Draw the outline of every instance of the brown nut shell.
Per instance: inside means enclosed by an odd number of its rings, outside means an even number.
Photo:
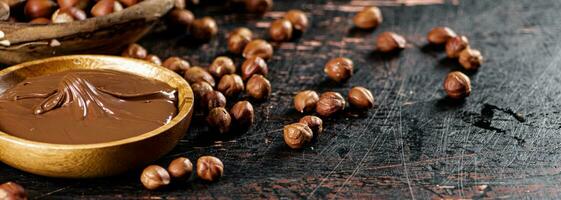
[[[249,96],[256,100],[263,100],[269,97],[270,95],[272,90],[270,82],[264,76],[260,75],[256,74],[258,75],[253,75],[248,81],[246,85],[246,91]]]
[[[307,125],[312,131],[317,138],[317,135],[322,133],[323,131],[323,123],[322,119],[316,116],[310,115],[309,115],[302,117],[299,121],[299,123],[302,123]]]
[[[446,42],[445,50],[448,57],[451,58],[458,58],[460,53],[465,49],[469,47],[469,40],[464,36],[457,36],[450,39]]]
[[[381,11],[378,7],[372,6],[368,6],[370,7],[366,7],[355,15],[353,19],[353,24],[354,22],[355,27],[362,29],[371,29],[376,27],[380,24],[382,23],[383,19]]]
[[[190,11],[185,9],[175,8],[173,10],[168,13],[167,18],[173,25],[177,25],[182,27],[189,28],[192,24],[195,19],[194,14]]]
[[[295,123],[288,125],[284,126],[283,131],[283,137],[285,142],[290,148],[295,149],[299,149],[311,141],[313,137],[313,133],[311,129],[305,124],[301,123]]]
[[[146,49],[140,45],[135,43],[131,44],[123,51],[122,56],[125,57],[135,58],[140,59],[145,59],[148,54]]]
[[[294,101],[293,99],[294,106],[297,111],[301,113],[313,111],[315,109],[316,105],[319,100],[319,96],[317,92],[310,90],[306,90],[300,92],[294,96]]]
[[[353,61],[347,58],[340,57],[338,58],[334,58],[327,62],[324,68],[324,71],[327,76],[332,80],[336,81],[337,82],[343,82],[348,80],[353,74]]]
[[[371,92],[367,89],[363,87],[357,86],[358,87],[354,87],[349,91],[348,96],[348,100],[350,104],[351,105],[356,108],[361,109],[369,109],[373,107],[374,103],[374,98]]]
[[[224,56],[220,56],[220,57],[215,58],[213,62],[211,64],[208,71],[215,77],[217,78],[221,78],[223,76],[227,74],[232,74],[236,72],[236,67],[234,64],[233,60],[228,57]]]
[[[174,56],[166,59],[162,64],[162,66],[179,74],[183,74],[184,72],[190,68],[190,63],[187,61],[179,57]]]
[[[382,32],[376,39],[376,50],[381,51],[379,52],[387,53],[396,51],[404,49],[406,44],[406,41],[404,37],[396,33],[392,32]]]
[[[461,99],[469,96],[471,92],[471,83],[469,77],[464,74],[463,73],[458,71],[454,71],[454,72],[449,73],[446,78],[443,85],[444,89],[448,96],[449,97],[453,99]]]
[[[52,14],[56,9],[57,6],[55,2],[51,0],[28,0],[25,5],[24,9],[24,13],[29,19],[42,18],[50,18]]]
[[[254,75],[256,74],[260,74],[264,76],[267,76],[268,72],[268,66],[264,59],[260,57],[252,57],[247,59],[242,63],[241,67],[241,71],[242,79],[246,80],[250,78]]]
[[[146,188],[150,190],[154,190],[159,189],[169,184],[171,179],[169,173],[163,168],[159,166],[155,165],[150,165],[144,169],[141,175],[140,179],[142,183],[145,187]]]
[[[286,19],[291,23],[295,31],[296,30],[302,32],[306,30],[307,29],[309,25],[309,21],[307,15],[303,11],[295,9],[292,9],[287,12],[284,17]]]
[[[225,107],[227,102],[225,96],[219,91],[212,91],[204,94],[202,100],[203,106],[209,111],[217,107]]]
[[[218,32],[218,27],[214,19],[210,17],[204,17],[200,19],[196,19],[192,22],[191,29],[191,33],[195,39],[206,40],[210,39],[215,36]]]
[[[266,60],[272,58],[274,50],[273,49],[272,45],[267,42],[267,41],[259,39],[255,39],[257,40],[253,40],[246,45],[243,51],[243,57],[247,59],[253,57],[260,57]]]
[[[212,182],[218,180],[223,174],[224,166],[221,160],[215,157],[211,156],[201,156],[197,161],[197,176],[203,180]]]
[[[222,77],[217,87],[217,90],[222,92],[225,96],[230,97],[236,96],[237,95],[244,91],[244,84],[242,79],[239,75],[235,74],[227,74]]]
[[[467,70],[475,70],[479,69],[479,68],[483,62],[483,56],[482,56],[480,51],[473,49],[469,48],[465,48],[460,54],[459,57],[459,63]]]
[[[0,185],[0,199],[5,200],[25,200],[27,199],[27,195],[24,188],[18,184],[17,184],[13,182],[7,182]]]
[[[207,117],[207,122],[210,128],[217,131],[222,134],[229,132],[231,128],[231,124],[232,122],[231,117],[228,111],[223,107],[216,107],[211,110],[210,111]]]
[[[215,81],[211,74],[204,69],[200,67],[196,66],[194,66],[185,71],[184,76],[185,79],[190,83],[195,83],[200,81],[204,81],[208,83],[213,87],[215,86]]]
[[[170,175],[174,178],[178,178],[180,179],[189,177],[193,171],[193,165],[191,161],[187,158],[183,157],[178,157],[172,161],[168,167],[168,171]]]
[[[457,34],[451,29],[447,27],[436,27],[432,29],[431,30],[427,35],[427,39],[429,42],[429,43],[437,45],[444,44],[450,39],[457,36]]]
[[[316,106],[316,111],[320,116],[325,117],[329,117],[345,109],[346,104],[345,100],[340,93],[336,92],[325,92],[320,95],[320,98]]]
[[[247,11],[252,13],[263,14],[272,9],[273,5],[273,0],[245,0],[245,7]]]
[[[286,41],[290,40],[292,37],[293,27],[291,22],[286,19],[278,19],[271,23],[269,30],[269,34],[272,40],[277,42]]]
[[[254,109],[252,105],[249,101],[238,101],[230,110],[230,112],[232,119],[238,128],[246,129],[250,127],[253,123],[255,118]]]

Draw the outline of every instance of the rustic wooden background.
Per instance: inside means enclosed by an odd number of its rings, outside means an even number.
[[[273,11],[260,18],[214,6],[204,6],[192,8],[197,16],[214,15],[220,26],[220,36],[207,44],[195,45],[188,36],[160,28],[140,42],[152,52],[162,57],[181,55],[197,65],[206,66],[217,55],[226,55],[225,32],[239,26],[247,26],[264,38],[269,23],[290,8],[299,8],[309,12],[313,25],[302,37],[277,46],[274,58],[269,62],[274,93],[268,102],[257,104],[257,123],[247,132],[219,138],[206,130],[196,118],[188,136],[167,156],[157,163],[164,164],[180,154],[193,160],[202,155],[215,155],[225,162],[225,176],[219,181],[211,184],[198,181],[177,183],[162,191],[148,191],[141,188],[138,171],[117,177],[89,180],[61,180],[31,175],[0,164],[0,182],[15,181],[25,186],[31,198],[158,198],[162,197],[218,199],[229,198],[282,198],[425,199],[451,197],[462,198],[521,198],[558,199],[561,168],[561,109],[557,102],[561,101],[561,42],[561,2],[556,0],[528,0],[394,1],[277,0]],[[283,144],[281,129],[283,125],[296,121],[301,115],[294,111],[291,102],[294,92],[304,89],[333,90],[345,93],[355,84],[370,88],[375,95],[377,106],[365,115],[358,115],[351,112],[325,121],[325,132],[310,146],[302,150],[290,150]],[[429,29],[438,25],[446,25],[469,37],[472,46],[483,51],[486,62],[480,70],[470,74],[473,86],[472,95],[464,101],[456,102],[445,99],[440,85],[448,72],[461,69],[456,62],[446,59],[440,51],[426,46],[425,35]],[[348,83],[340,86],[327,81],[322,72],[323,63],[336,56],[348,56],[355,62],[356,73]],[[354,12],[363,6],[372,4],[383,5],[384,23],[374,31],[354,31],[350,22]],[[403,34],[410,43],[401,54],[383,55],[373,52],[375,35],[383,31],[393,31]]]

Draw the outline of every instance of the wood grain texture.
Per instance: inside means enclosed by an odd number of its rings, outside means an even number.
[[[75,181],[52,179],[27,174],[0,164],[0,182],[15,181],[25,186],[33,198],[154,198],[163,197],[212,199],[217,198],[314,198],[423,199],[451,197],[462,198],[559,199],[561,137],[558,133],[561,127],[560,101],[561,61],[560,27],[561,3],[555,0],[480,1],[476,0],[448,1],[444,4],[415,6],[385,6],[381,8],[384,16],[384,23],[371,33],[351,29],[352,4],[360,1],[283,1],[277,1],[273,12],[260,19],[212,7],[194,8],[196,16],[215,15],[221,30],[219,37],[207,44],[193,45],[188,36],[160,30],[140,42],[162,58],[179,54],[197,65],[207,66],[217,55],[226,55],[225,32],[239,26],[248,26],[260,36],[265,36],[267,25],[289,8],[300,8],[312,14],[312,26],[301,38],[277,46],[274,58],[270,62],[270,78],[274,91],[270,101],[255,105],[257,123],[247,132],[224,137],[216,137],[205,128],[196,116],[190,133],[169,155],[157,163],[166,164],[179,154],[194,160],[201,155],[214,155],[224,160],[225,176],[218,182],[209,184],[198,181],[177,183],[163,191],[146,191],[141,188],[138,171],[114,178]],[[295,92],[302,89],[333,90],[346,93],[353,84],[372,88],[378,106],[365,115],[347,114],[325,121],[325,132],[310,146],[299,151],[291,150],[284,145],[281,133],[282,125],[297,121],[300,115],[293,109],[291,99]],[[425,35],[433,26],[446,25],[469,37],[473,47],[481,50],[487,61],[479,71],[469,74],[473,84],[472,96],[461,103],[445,100],[441,85],[446,73],[460,68],[458,63],[445,59],[442,52],[425,47]],[[344,85],[331,84],[322,74],[323,64],[335,56],[348,56],[355,62],[356,74]],[[383,31],[393,31],[403,34],[410,43],[399,55],[382,55],[373,52],[375,35]],[[235,57],[238,65],[242,59]]]

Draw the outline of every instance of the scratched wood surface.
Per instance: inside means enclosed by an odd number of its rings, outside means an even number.
[[[221,29],[219,37],[207,44],[196,45],[184,34],[173,33],[160,28],[140,42],[160,57],[181,55],[197,65],[206,66],[217,55],[226,55],[225,32],[239,26],[248,26],[264,38],[268,23],[290,8],[300,8],[310,13],[313,25],[302,37],[277,46],[274,58],[269,62],[274,93],[270,100],[256,105],[257,123],[247,132],[221,137],[215,136],[196,118],[188,136],[167,156],[157,162],[162,165],[180,154],[193,160],[202,155],[215,155],[225,162],[225,175],[219,182],[209,184],[198,181],[176,183],[165,190],[153,192],[141,189],[138,170],[118,177],[89,180],[60,180],[31,175],[0,164],[0,182],[15,181],[25,186],[32,198],[157,198],[162,197],[185,198],[294,198],[425,199],[449,197],[464,198],[515,198],[558,199],[561,168],[561,108],[557,102],[561,101],[561,42],[561,11],[561,2],[554,0],[483,1],[479,0],[431,1],[431,5],[416,5],[414,0],[403,7],[392,1],[309,1],[285,0],[276,2],[274,10],[261,19],[211,6],[193,7],[197,16],[215,15]],[[370,88],[376,96],[377,107],[362,116],[350,112],[324,122],[325,132],[312,145],[301,150],[290,150],[283,143],[281,129],[284,124],[296,121],[301,115],[293,110],[291,99],[295,92],[303,89],[332,90],[346,93],[353,84]],[[461,102],[445,100],[441,86],[444,76],[451,71],[460,69],[458,63],[445,59],[439,50],[425,46],[425,33],[435,25],[446,25],[469,37],[472,46],[481,50],[487,59],[481,70],[469,74],[473,84],[472,96]],[[336,56],[347,56],[355,62],[356,73],[348,83],[339,85],[327,81],[322,72],[323,63]],[[383,4],[384,23],[375,31],[358,31],[353,29],[350,20],[356,10],[373,3]],[[381,55],[372,51],[375,35],[383,31],[393,31],[403,34],[409,42],[407,48],[398,55]]]

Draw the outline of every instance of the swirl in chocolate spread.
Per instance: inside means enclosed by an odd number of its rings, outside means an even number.
[[[169,122],[177,113],[177,105],[176,90],[163,82],[147,79],[136,75],[107,70],[74,70],[36,77],[29,78],[9,89],[0,95],[0,130],[17,137],[42,142],[61,144],[91,144],[119,140],[139,135],[155,129]]]

